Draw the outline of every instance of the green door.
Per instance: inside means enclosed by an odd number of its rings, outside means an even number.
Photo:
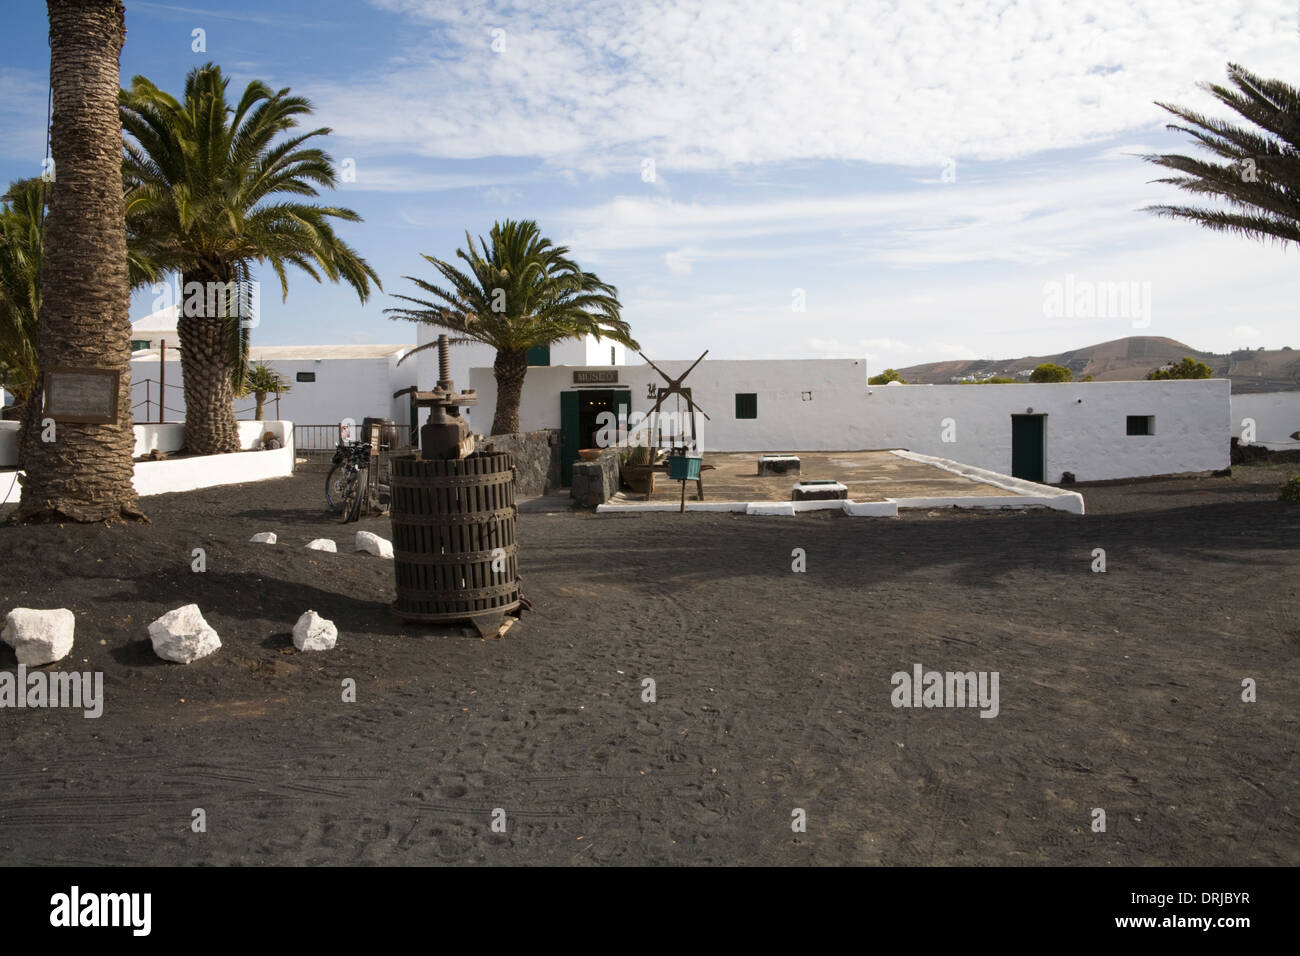
[[[1044,479],[1044,447],[1045,415],[1012,415],[1012,475],[1017,478],[1041,483]]]
[[[592,409],[588,408],[587,419],[591,429],[583,428],[583,410],[585,399],[595,399],[600,405],[608,401],[618,423],[626,423],[631,409],[630,389],[612,390],[602,389],[561,392],[561,425],[562,435],[561,448],[562,466],[561,483],[565,486],[571,485],[573,462],[579,459],[579,449],[588,447],[592,434],[583,432],[595,431],[596,423],[592,418]],[[617,426],[613,440],[617,441]]]
[[[562,486],[571,486],[573,462],[579,458],[578,451],[581,446],[579,432],[579,394],[575,391],[560,392],[562,437],[561,450],[562,465],[561,482]]]

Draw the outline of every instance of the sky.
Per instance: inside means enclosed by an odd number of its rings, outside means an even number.
[[[586,269],[615,285],[634,335],[651,358],[864,358],[869,371],[933,361],[1042,355],[1134,334],[1167,336],[1207,351],[1300,345],[1300,252],[1143,213],[1146,204],[1184,201],[1142,153],[1197,151],[1157,101],[1233,117],[1197,84],[1223,81],[1230,61],[1264,76],[1300,84],[1300,10],[1296,0],[1101,0],[1086,3],[1001,0],[848,0],[844,2],[456,2],[452,0],[234,0],[209,6],[126,0],[128,37],[121,59],[123,84],[138,74],[179,95],[187,70],[212,60],[232,77],[231,100],[253,78],[310,99],[313,125],[333,130],[318,142],[355,176],[321,201],[355,209],[365,220],[338,230],[379,273],[384,287],[363,304],[351,289],[292,273],[286,301],[268,270],[254,345],[415,342],[416,329],[382,314],[416,289],[405,276],[434,277],[421,253],[446,260],[501,219],[532,219]],[[44,153],[49,59],[44,3],[10,0],[0,44],[0,180],[39,174]],[[133,297],[132,319],[146,315],[161,297],[147,288]],[[1098,291],[1095,307],[1053,307],[1083,288]]]

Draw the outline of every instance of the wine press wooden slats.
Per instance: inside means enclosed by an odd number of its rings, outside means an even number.
[[[520,605],[516,543],[513,455],[495,454],[448,461],[395,458],[391,460],[392,505],[391,510],[397,599],[392,610],[402,620],[433,622],[466,621],[478,616],[496,616],[515,609]],[[493,551],[500,547],[505,568],[493,571]]]

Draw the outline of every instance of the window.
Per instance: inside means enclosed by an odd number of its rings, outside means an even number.
[[[296,382],[316,382],[316,372],[300,372],[302,371],[296,373]]]
[[[133,352],[148,349],[151,347],[151,340],[131,340],[131,351]]]
[[[1154,434],[1154,416],[1127,416],[1126,434],[1130,436],[1148,436]]]
[[[757,393],[737,393],[735,396],[735,419],[757,419]]]
[[[616,351],[615,346],[610,346],[610,361],[611,365],[616,365]]]
[[[548,366],[551,364],[550,355],[550,345],[542,345],[529,348],[526,353],[526,361],[528,366]]]

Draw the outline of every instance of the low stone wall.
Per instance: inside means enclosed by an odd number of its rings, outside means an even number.
[[[511,453],[516,461],[516,497],[533,497],[557,492],[561,486],[561,432],[557,429],[546,429],[533,432],[494,435],[483,440],[483,444],[491,446],[496,453]]]
[[[620,487],[620,455],[618,447],[612,447],[605,450],[597,461],[578,461],[573,464],[571,492],[571,496],[580,506],[595,507],[607,501],[617,493]]]

